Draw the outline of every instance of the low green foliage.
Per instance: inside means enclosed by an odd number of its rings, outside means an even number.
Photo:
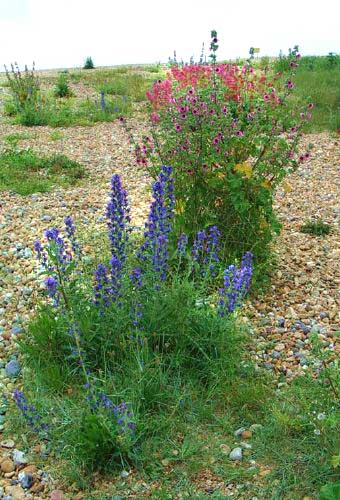
[[[148,87],[148,82],[143,75],[136,73],[130,73],[123,77],[116,77],[112,79],[98,85],[98,89],[106,94],[118,95],[122,96],[126,96],[130,97],[133,101],[138,102],[142,101],[146,99],[146,91]]]
[[[319,219],[315,221],[311,220],[302,225],[300,229],[301,232],[318,236],[328,235],[329,234],[331,230],[331,226],[328,224],[322,221],[322,219]]]
[[[335,397],[331,387],[307,375],[295,379],[291,386],[277,392],[274,401],[270,403],[263,428],[254,444],[255,453],[258,458],[272,464],[272,473],[268,483],[268,490],[278,498],[285,494],[287,498],[296,498],[318,492],[323,484],[337,479],[337,472],[332,466],[332,456],[338,452],[337,437],[337,424],[339,417],[338,401]],[[273,487],[276,481],[277,486]]]
[[[7,190],[11,190],[22,195],[27,195],[36,192],[46,192],[51,190],[55,184],[65,186],[74,184],[85,175],[83,166],[63,155],[55,155],[48,157],[40,156],[31,149],[19,150],[12,148],[4,151],[0,155],[0,191]]]
[[[60,73],[54,91],[55,96],[60,98],[72,96],[72,92],[69,86],[67,74],[63,73]]]
[[[34,135],[27,133],[12,133],[14,134],[10,134],[4,137],[4,141],[9,145],[12,147],[16,147],[20,141],[24,140],[28,140],[34,137]]]
[[[103,106],[99,95],[98,101],[93,101],[89,99],[79,102],[71,100],[57,102],[56,100],[44,98],[37,102],[33,103],[27,103],[19,109],[15,107],[13,101],[6,101],[5,106],[5,113],[14,118],[15,122],[28,126],[35,126],[48,125],[52,127],[67,127],[80,125],[85,126],[100,122],[112,121],[116,118],[122,115],[126,116],[130,113],[131,107],[131,101],[127,98],[118,96],[114,98],[105,98],[105,105]]]
[[[57,130],[52,132],[49,135],[49,139],[52,141],[57,141],[63,139],[65,137],[64,134]]]

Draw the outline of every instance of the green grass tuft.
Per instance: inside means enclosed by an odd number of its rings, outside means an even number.
[[[0,191],[10,190],[22,195],[27,195],[36,192],[45,192],[49,191],[56,185],[66,186],[74,184],[85,175],[84,167],[77,162],[71,160],[65,156],[57,154],[49,157],[40,156],[31,149],[22,150],[11,149],[0,154]]]

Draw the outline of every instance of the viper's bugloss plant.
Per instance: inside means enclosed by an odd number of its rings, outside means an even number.
[[[112,177],[110,195],[106,210],[109,248],[94,270],[80,248],[73,219],[66,216],[64,229],[53,227],[45,230],[43,240],[34,244],[46,292],[45,301],[29,328],[29,333],[21,345],[33,378],[39,386],[40,393],[53,394],[53,400],[48,396],[44,413],[54,422],[48,436],[52,444],[68,461],[85,470],[107,470],[135,459],[144,441],[155,434],[157,414],[167,415],[179,412],[185,418],[185,411],[177,403],[178,391],[189,392],[198,384],[202,391],[214,391],[226,377],[234,363],[235,322],[233,318],[234,309],[239,306],[249,288],[252,271],[251,254],[244,255],[239,274],[235,271],[228,283],[225,277],[223,292],[218,295],[217,288],[223,273],[219,229],[215,225],[199,232],[193,245],[189,244],[187,234],[182,234],[177,242],[173,229],[174,208],[176,203],[172,167],[164,165],[152,188],[152,201],[144,233],[128,238],[131,231],[127,194],[118,175]],[[21,411],[27,406],[23,399],[17,397]],[[69,387],[69,397],[64,398],[65,387]],[[231,273],[231,265],[224,274]]]
[[[269,246],[274,233],[279,231],[280,225],[273,210],[273,194],[285,177],[295,171],[309,156],[298,152],[302,122],[311,118],[310,109],[303,110],[302,114],[293,112],[288,104],[294,89],[294,72],[300,57],[298,51],[292,51],[288,72],[283,79],[280,73],[255,69],[250,59],[244,66],[217,62],[216,53],[218,46],[217,32],[213,31],[211,35],[211,63],[189,64],[173,64],[165,79],[156,81],[147,95],[150,107],[150,119],[151,133],[140,142],[135,142],[137,165],[156,177],[159,173],[159,163],[173,165],[176,200],[174,224],[177,234],[187,233],[192,243],[198,231],[217,225],[221,232],[224,254],[230,258],[236,256],[240,258],[246,251],[251,250],[257,258],[257,263],[268,256]]]

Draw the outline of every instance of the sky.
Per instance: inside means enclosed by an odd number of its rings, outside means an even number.
[[[0,0],[0,72],[4,65],[16,61],[21,66],[30,65],[34,59],[37,69],[81,67],[87,56],[91,56],[96,66],[142,63],[166,62],[176,49],[178,60],[188,61],[193,54],[198,61],[203,41],[208,48],[211,28],[217,30],[220,48],[217,55],[220,60],[247,56],[251,46],[260,48],[260,55],[276,56],[280,50],[286,51],[298,43],[302,55],[322,55],[331,52],[340,53],[340,1],[333,0],[166,0]]]

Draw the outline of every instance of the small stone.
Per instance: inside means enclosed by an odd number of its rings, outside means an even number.
[[[246,430],[241,433],[241,437],[244,439],[250,439],[252,436],[252,432],[250,430]]]
[[[283,317],[279,317],[278,319],[278,323],[277,323],[279,328],[284,328],[285,324],[285,318]]]
[[[25,453],[19,450],[15,449],[12,454],[12,457],[15,464],[16,465],[18,466],[27,464],[28,461],[26,457],[25,458]]]
[[[121,475],[122,478],[125,479],[129,476],[129,472],[124,470],[123,470],[120,475]]]
[[[23,471],[18,474],[18,479],[22,488],[25,489],[29,489],[33,484],[34,480],[32,474],[31,474]]]
[[[252,424],[249,428],[252,432],[255,432],[262,429],[263,427],[263,425],[261,424],[256,423]]]
[[[22,488],[18,485],[16,486],[11,486],[7,488],[7,493],[9,493],[11,499],[16,500],[24,500],[25,498],[25,493]]]
[[[238,448],[233,449],[229,455],[229,458],[234,461],[238,461],[242,460],[242,448],[240,447],[236,447]]]
[[[18,362],[14,359],[7,363],[5,368],[6,374],[8,377],[13,378],[17,377],[20,373],[21,372],[21,368]]]
[[[284,350],[285,349],[285,345],[282,343],[278,343],[280,344],[276,344],[275,349],[276,351],[280,352]]]
[[[0,443],[1,447],[6,448],[14,448],[15,444],[15,442],[11,439],[7,439],[9,440],[3,441]]]
[[[1,462],[0,467],[2,472],[6,473],[10,473],[14,471],[15,470],[15,466],[13,461],[9,459],[5,459]]]
[[[263,367],[268,370],[272,370],[273,369],[273,365],[270,363],[265,363],[264,362]]]
[[[60,490],[54,490],[51,492],[50,499],[53,500],[63,500],[63,492]]]
[[[234,433],[235,436],[239,436],[247,429],[244,427],[240,427],[242,428],[237,429]]]
[[[220,447],[221,452],[226,455],[229,455],[231,451],[230,445],[229,447],[227,444],[221,444]]]
[[[41,483],[37,481],[33,485],[30,489],[30,493],[39,493],[43,491],[45,486]]]
[[[13,326],[11,330],[11,332],[13,335],[17,335],[21,333],[22,331],[22,327],[18,326]]]
[[[252,445],[246,442],[242,442],[244,441],[240,442],[241,447],[248,450],[252,449]]]

